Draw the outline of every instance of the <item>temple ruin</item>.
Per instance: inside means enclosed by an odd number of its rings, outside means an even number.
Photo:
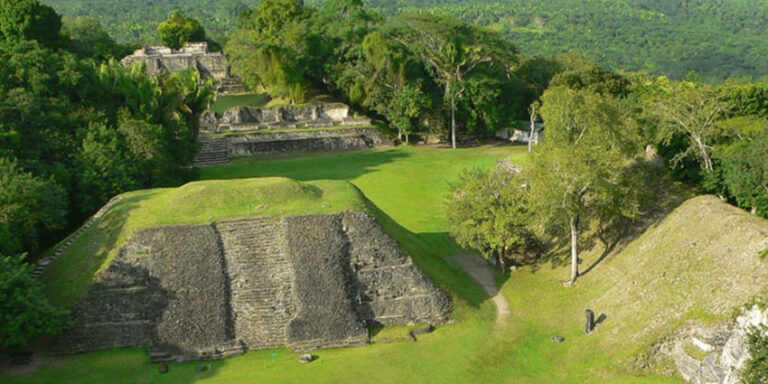
[[[182,71],[192,68],[196,69],[204,79],[212,79],[216,85],[218,93],[234,93],[246,91],[240,79],[231,75],[224,54],[220,52],[210,52],[206,42],[192,42],[177,50],[164,46],[146,46],[137,50],[132,54],[122,59],[121,64],[125,67],[130,67],[138,62],[144,63],[148,75],[153,76],[166,72],[175,72]]]
[[[104,272],[97,276],[88,294],[76,304],[72,311],[74,325],[58,342],[58,348],[65,352],[85,352],[116,347],[149,346],[150,361],[178,361],[222,358],[249,350],[288,346],[296,350],[359,345],[369,343],[369,326],[442,322],[449,308],[449,301],[368,214],[349,211],[344,213],[282,217],[255,217],[220,221],[216,224],[175,226],[144,229],[133,235]]]

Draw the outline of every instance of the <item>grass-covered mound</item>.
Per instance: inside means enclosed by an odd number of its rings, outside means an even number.
[[[524,373],[518,382],[570,383],[575,382],[639,382],[651,372],[675,372],[669,361],[653,348],[687,321],[716,323],[730,320],[734,310],[754,298],[768,294],[768,263],[760,259],[760,253],[768,247],[768,221],[750,215],[711,196],[700,196],[686,201],[627,245],[609,256],[580,278],[576,284],[567,288],[562,285],[568,278],[568,266],[541,265],[535,268],[525,268],[512,274],[503,286],[502,291],[511,303],[510,327],[500,331],[496,343],[476,360],[486,362],[486,368],[500,379],[512,372]],[[588,308],[605,317],[595,334],[583,334],[584,312]],[[590,268],[602,255],[602,245],[583,254],[582,270]],[[681,381],[678,377],[656,377],[649,382]],[[563,335],[567,341],[561,344],[550,342],[552,335]],[[503,356],[504,349],[512,353]]]
[[[165,225],[210,223],[226,218],[262,215],[286,215],[337,212],[347,210],[363,210],[365,206],[357,190],[347,182],[325,181],[299,182],[284,178],[272,177],[268,178],[222,181],[203,181],[190,183],[178,188],[158,189],[126,193],[118,203],[108,211],[98,223],[92,226],[80,237],[52,264],[43,277],[47,294],[55,305],[66,307],[86,293],[93,276],[107,266],[130,235],[139,229]]]

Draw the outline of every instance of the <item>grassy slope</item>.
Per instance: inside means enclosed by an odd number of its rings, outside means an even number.
[[[355,188],[346,183],[330,181],[317,181],[302,183],[283,178],[264,178],[262,179],[236,180],[223,182],[205,181],[190,183],[179,188],[139,191],[124,194],[122,200],[106,214],[98,224],[91,227],[60,256],[48,270],[43,278],[46,288],[46,293],[56,305],[67,306],[84,294],[94,273],[106,267],[127,238],[135,229],[174,224],[197,224],[214,222],[222,218],[255,215],[274,215],[330,212],[363,208],[364,204]]]
[[[502,292],[510,301],[512,314],[502,326],[493,326],[493,309],[477,286],[455,268],[448,256],[462,251],[447,236],[442,203],[449,183],[464,168],[474,166],[490,167],[498,157],[511,153],[516,161],[523,163],[525,154],[519,149],[485,148],[452,151],[430,148],[408,148],[262,160],[241,159],[230,165],[207,168],[202,175],[207,178],[236,178],[283,175],[299,180],[331,179],[352,181],[377,207],[372,207],[380,222],[409,251],[419,265],[455,297],[457,322],[443,327],[413,343],[404,340],[402,328],[385,329],[375,337],[380,342],[366,347],[319,351],[320,361],[306,366],[296,364],[295,355],[286,350],[256,351],[239,357],[211,363],[211,370],[205,373],[194,372],[193,363],[174,365],[170,374],[158,375],[154,368],[145,364],[146,355],[139,349],[112,351],[85,355],[33,375],[5,377],[8,382],[61,382],[61,377],[77,377],[79,382],[190,382],[194,380],[213,383],[244,382],[463,382],[568,383],[580,382],[625,383],[678,383],[678,377],[638,376],[632,365],[635,357],[648,350],[650,344],[686,319],[698,318],[713,322],[726,318],[731,308],[752,296],[766,291],[767,266],[758,261],[757,253],[768,246],[768,224],[707,196],[693,199],[581,279],[574,287],[564,288],[561,283],[568,275],[567,267],[546,265],[517,271],[502,284]],[[595,334],[588,336],[582,334],[583,310],[589,308],[608,317]],[[583,266],[588,266],[600,256],[601,248],[585,252]],[[548,339],[556,334],[566,337],[566,343],[553,343]]]

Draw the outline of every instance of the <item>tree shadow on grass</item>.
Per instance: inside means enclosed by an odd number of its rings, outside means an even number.
[[[230,164],[208,167],[201,170],[201,179],[226,179],[279,176],[301,181],[322,180],[352,180],[373,171],[379,166],[412,156],[408,153],[394,148],[385,150],[367,150],[343,152],[308,153],[255,157],[247,157],[234,159]]]

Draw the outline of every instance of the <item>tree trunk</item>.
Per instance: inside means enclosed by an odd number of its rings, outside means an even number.
[[[501,271],[502,274],[506,272],[506,265],[504,261],[504,259],[501,253],[500,252],[497,256],[498,263],[500,267]]]
[[[456,150],[456,130],[455,111],[456,107],[455,106],[455,101],[451,101],[451,132],[452,148]]]
[[[536,113],[534,108],[531,109],[530,120],[530,132],[528,140],[528,152],[532,152],[532,146],[533,138],[535,131],[535,125]]]
[[[753,206],[751,209],[751,213],[752,215],[756,215],[757,213],[757,206]]]
[[[409,143],[409,134],[405,134],[405,142],[407,146]]]
[[[695,137],[694,139],[698,148],[704,164],[703,164],[705,172],[712,172],[714,168],[713,167],[712,161],[707,151],[706,147],[700,137]]]
[[[573,217],[572,217],[570,222],[571,236],[571,283],[575,282],[579,275],[578,266],[578,219]]]

